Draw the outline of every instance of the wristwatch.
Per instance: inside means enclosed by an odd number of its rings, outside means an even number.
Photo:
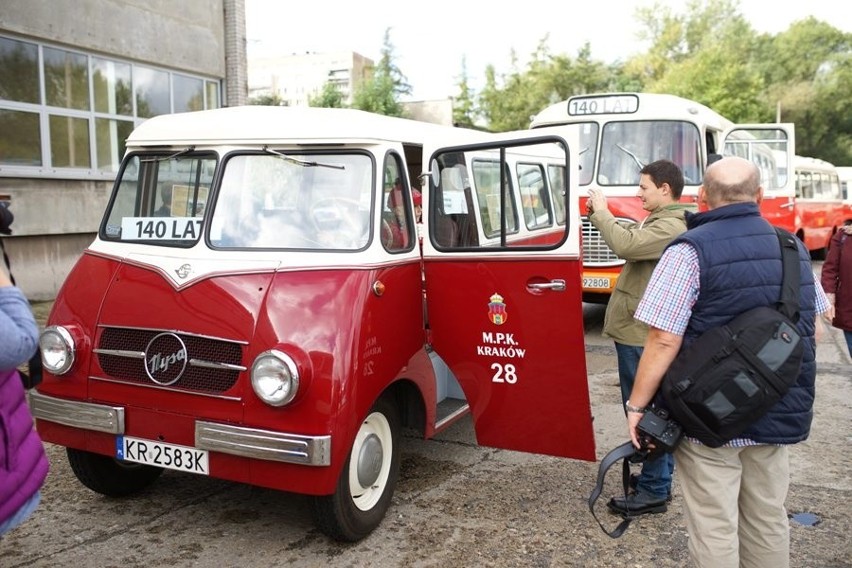
[[[633,406],[631,405],[629,399],[625,404],[625,408],[628,413],[637,413],[642,414],[646,412],[646,408],[644,407],[639,407]]]

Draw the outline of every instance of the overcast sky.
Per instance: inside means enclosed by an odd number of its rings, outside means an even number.
[[[439,99],[455,95],[465,58],[469,83],[476,90],[482,86],[486,65],[493,64],[498,74],[511,70],[511,55],[513,48],[523,69],[528,58],[545,36],[551,53],[563,53],[573,57],[586,41],[590,42],[592,58],[609,62],[624,60],[648,47],[636,38],[640,28],[634,20],[636,7],[653,5],[653,0],[593,0],[589,1],[523,0],[514,3],[525,12],[510,11],[511,3],[477,0],[429,0],[423,3],[404,0],[314,0],[296,3],[289,0],[246,0],[246,21],[249,57],[311,52],[354,51],[378,62],[385,30],[389,28],[397,64],[413,89],[411,100]],[[758,32],[776,33],[785,30],[791,23],[812,16],[852,34],[852,5],[842,0],[804,0],[793,3],[776,0],[740,0],[740,10]],[[682,0],[661,0],[662,4],[681,8],[687,3]]]

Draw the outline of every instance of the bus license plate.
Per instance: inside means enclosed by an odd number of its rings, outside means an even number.
[[[583,289],[610,289],[610,278],[601,277],[583,277]]]
[[[116,441],[116,457],[121,460],[144,464],[163,468],[194,473],[204,475],[209,475],[209,457],[207,451],[185,446],[171,444],[123,436],[119,436]]]

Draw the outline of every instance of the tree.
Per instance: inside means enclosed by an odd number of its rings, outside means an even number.
[[[252,98],[248,101],[250,105],[273,106],[287,106],[287,103],[277,94],[268,94],[266,95],[260,95]]]
[[[549,52],[546,35],[531,56],[531,60],[526,70],[518,70],[516,56],[512,53],[513,71],[499,78],[492,65],[486,68],[486,84],[479,97],[481,115],[486,119],[489,129],[496,131],[504,131],[528,128],[533,116],[547,106],[576,94],[606,90],[617,84],[614,69],[592,59],[589,44],[585,44],[579,51],[576,60],[564,55],[554,56]]]
[[[668,8],[657,5],[637,11],[641,26],[651,44],[649,51],[626,62],[624,75],[642,84],[645,91],[671,93],[701,102],[734,122],[772,122],[780,108],[780,121],[796,123],[796,153],[824,159],[837,164],[852,163],[852,113],[847,112],[852,102],[852,34],[846,34],[811,17],[793,24],[786,31],[776,35],[758,35],[739,12],[739,3],[734,0],[709,1],[691,0],[684,14],[676,15]]]
[[[466,65],[466,59],[462,58],[462,72],[458,82],[459,94],[453,99],[453,124],[460,127],[473,128],[476,123],[477,114],[473,92],[469,86]]]
[[[335,108],[345,108],[346,106],[343,95],[339,88],[329,81],[325,83],[321,92],[317,97],[309,96],[308,99],[308,104],[312,107]]]
[[[650,44],[648,52],[630,59],[625,66],[625,74],[634,78],[643,85],[643,91],[673,94],[699,101],[735,122],[768,120],[768,109],[761,95],[766,87],[756,62],[757,34],[741,14],[735,0],[708,1],[690,0],[684,14],[675,14],[670,8],[658,5],[637,10],[637,17]]]
[[[404,116],[404,109],[399,100],[401,96],[410,94],[411,88],[405,77],[395,63],[394,49],[390,39],[390,28],[385,31],[380,61],[377,66],[373,68],[371,76],[367,79],[355,90],[352,107],[358,109],[385,115],[399,117]]]
[[[764,94],[766,105],[779,112],[782,122],[795,122],[797,154],[820,158],[838,165],[852,164],[852,114],[848,111],[852,103],[852,34],[846,34],[828,24],[811,17],[793,24],[785,31],[773,37],[766,37],[762,43],[761,69],[769,86]]]

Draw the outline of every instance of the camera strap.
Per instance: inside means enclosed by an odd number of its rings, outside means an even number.
[[[37,348],[35,353],[28,362],[27,373],[20,369],[18,371],[24,385],[25,389],[29,390],[41,382],[42,370],[42,364],[40,350]],[[0,237],[0,250],[2,250],[3,259],[8,271],[9,277],[12,284],[16,285],[15,279],[12,273],[9,258],[4,245],[3,239]]]
[[[612,450],[600,461],[596,485],[588,499],[589,508],[593,516],[605,533],[612,538],[619,538],[626,530],[633,519],[624,517],[622,521],[613,531],[608,531],[595,514],[594,505],[602,492],[606,475],[609,469],[619,461],[622,461],[622,480],[625,497],[629,493],[630,471],[630,463],[642,454],[633,446],[632,442],[628,441]]]

